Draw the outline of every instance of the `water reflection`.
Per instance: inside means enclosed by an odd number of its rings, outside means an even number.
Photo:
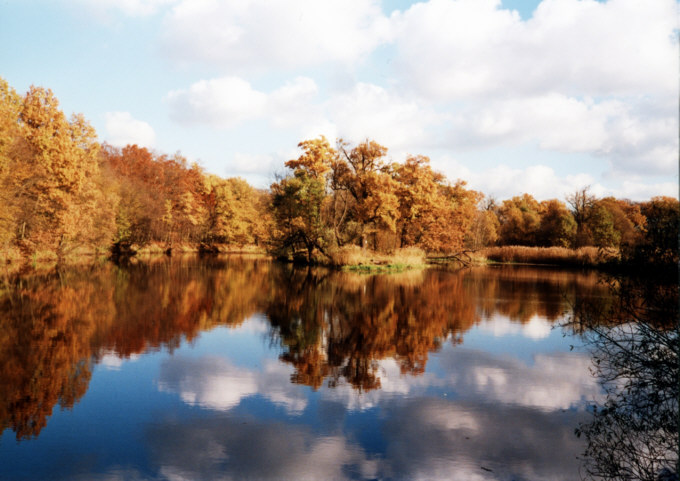
[[[105,360],[109,363],[163,347],[171,351],[183,341],[191,341],[201,332],[217,325],[237,325],[258,309],[268,282],[269,263],[235,258],[228,261],[186,262],[161,261],[121,267],[105,264],[86,272],[80,270],[64,271],[46,278],[22,279],[8,289],[0,299],[0,429],[13,428],[18,439],[37,437],[56,404],[69,409],[86,393],[94,363]]]
[[[430,480],[531,479],[566,480],[574,477],[573,460],[580,446],[573,434],[571,426],[583,416],[576,412],[536,415],[533,411],[518,407],[496,409],[490,405],[462,403],[430,398],[416,398],[403,403],[389,402],[383,407],[378,422],[361,426],[368,434],[359,432],[359,426],[335,430],[321,435],[308,426],[229,417],[212,420],[194,418],[153,427],[147,434],[156,459],[167,479],[299,479],[426,479]],[[363,446],[369,442],[360,438],[367,435],[374,438],[373,443],[381,443],[380,439],[390,439],[384,452],[380,455]],[[517,461],[510,466],[506,461],[510,458]]]
[[[621,279],[611,283],[619,303],[605,312],[584,308],[573,321],[584,333],[593,354],[595,373],[607,392],[604,400],[593,407],[592,418],[580,425],[576,433],[586,439],[587,443],[584,453],[584,470],[588,479],[621,480],[677,481],[680,468],[678,453],[680,446],[678,437],[679,419],[678,405],[680,394],[679,378],[680,340],[678,333],[678,285],[656,285],[650,291],[648,283],[630,279]],[[604,317],[610,321],[603,323],[596,319]]]
[[[331,388],[344,381],[361,390],[369,390],[381,387],[378,360],[390,358],[398,362],[402,373],[416,375],[424,373],[429,353],[438,350],[444,342],[461,343],[465,332],[481,321],[494,318],[493,328],[498,329],[497,316],[506,316],[510,322],[504,326],[517,326],[533,335],[549,332],[552,321],[562,317],[574,304],[576,298],[607,299],[606,291],[595,273],[583,274],[534,269],[501,268],[490,271],[481,269],[452,274],[444,271],[414,271],[388,276],[365,276],[316,270],[296,271],[291,269],[278,271],[271,302],[267,305],[266,312],[284,351],[281,358],[296,368],[291,381],[318,388],[326,380]]]
[[[282,364],[274,363],[252,372],[223,360],[191,360],[169,357],[162,366],[159,388],[178,393],[185,402],[227,411],[245,397],[267,389],[265,396],[294,413],[304,409],[307,402],[293,384],[302,384],[317,389],[326,384],[343,397],[346,388],[363,392],[396,392],[420,383],[422,389],[443,384],[441,378],[433,384],[423,377],[430,355],[446,344],[460,344],[472,326],[483,325],[493,316],[505,316],[510,326],[530,326],[535,333],[585,298],[605,303],[608,298],[596,275],[520,268],[472,270],[455,273],[433,270],[408,272],[395,275],[367,276],[313,269],[299,270],[261,260],[233,258],[217,260],[169,259],[120,267],[108,264],[86,271],[66,271],[48,278],[21,280],[0,297],[0,429],[12,428],[18,440],[38,436],[56,405],[70,409],[86,392],[96,363],[116,368],[121,360],[164,349],[170,352],[217,326],[236,327],[256,315],[266,316],[271,343],[280,347]],[[525,392],[508,384],[513,365],[489,360],[486,365],[477,358],[464,377],[446,382],[459,390],[504,398],[519,405],[551,407],[548,392],[556,386]],[[527,380],[548,379],[559,364],[581,360],[541,358],[524,375]],[[409,375],[415,384],[401,380],[401,375]],[[454,361],[460,366],[467,362],[463,357]]]

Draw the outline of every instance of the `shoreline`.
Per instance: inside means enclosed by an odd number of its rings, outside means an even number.
[[[17,251],[11,252],[0,252],[0,275],[8,276],[37,274],[55,271],[62,267],[90,266],[105,262],[124,263],[176,257],[184,255],[212,256],[233,255],[251,255],[301,265],[311,265],[352,272],[370,274],[393,273],[414,269],[510,266],[524,266],[554,268],[570,270],[595,270],[610,274],[653,276],[678,276],[677,266],[642,265],[622,262],[618,255],[592,255],[598,248],[588,248],[590,255],[577,254],[584,249],[574,249],[547,247],[504,246],[488,248],[477,251],[467,251],[456,256],[428,253],[416,248],[399,249],[391,254],[381,253],[353,246],[341,252],[335,252],[333,257],[316,257],[311,264],[304,259],[276,257],[262,247],[250,245],[242,246],[219,244],[207,246],[203,244],[194,245],[186,244],[167,246],[156,242],[143,246],[133,246],[124,252],[115,254],[112,249],[76,249],[59,259],[56,254],[45,252],[36,253],[31,257],[17,255]],[[555,249],[560,249],[561,257],[554,257]],[[506,252],[499,256],[498,250]],[[463,256],[468,260],[461,260]]]

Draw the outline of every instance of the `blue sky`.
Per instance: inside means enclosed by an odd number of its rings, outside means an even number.
[[[429,155],[435,168],[452,180],[461,178],[474,188],[501,199],[527,191],[540,199],[557,198],[588,184],[594,193],[641,200],[657,195],[678,195],[678,3],[673,0],[606,0],[430,0],[426,2],[362,0],[238,0],[0,0],[0,74],[21,94],[32,84],[52,88],[66,113],[82,112],[96,129],[101,140],[117,145],[137,143],[167,154],[178,151],[208,171],[226,177],[239,175],[258,187],[267,187],[285,161],[298,155],[297,142],[323,134],[331,140],[341,137],[354,143],[370,138],[388,147],[391,160],[401,161],[409,154]]]

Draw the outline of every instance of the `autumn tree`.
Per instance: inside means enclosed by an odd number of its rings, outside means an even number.
[[[363,247],[369,247],[369,239],[373,248],[377,247],[377,235],[382,229],[395,234],[399,215],[399,202],[396,191],[397,185],[389,172],[390,167],[385,160],[387,148],[373,141],[367,140],[352,148],[344,141],[338,141],[338,154],[332,164],[331,189],[339,196],[343,196],[345,203],[342,209],[347,209],[347,213],[342,231],[338,230],[338,244],[357,243]]]
[[[471,224],[470,228],[466,237],[466,246],[472,250],[478,250],[492,245],[498,240],[498,230],[500,225],[496,214],[492,211],[482,209],[478,209]]]
[[[500,243],[507,245],[536,245],[538,235],[541,221],[541,207],[534,197],[528,194],[524,194],[521,196],[516,196],[503,202],[498,211],[500,226]]]
[[[207,195],[205,201],[205,207],[207,214],[203,239],[208,244],[218,243],[238,245],[259,244],[263,242],[266,236],[266,214],[262,206],[261,194],[244,180],[240,178],[223,179],[217,176],[211,175],[205,177],[205,186]]]
[[[576,223],[571,213],[562,202],[556,199],[546,200],[540,203],[540,224],[537,236],[537,244],[544,246],[550,246],[569,247],[572,245],[574,236],[576,232]]]
[[[116,187],[121,200],[117,206],[116,219],[117,231],[115,237],[116,243],[129,244],[133,243],[142,245],[160,236],[160,222],[163,217],[165,208],[165,200],[160,183],[160,177],[156,171],[153,154],[145,148],[134,145],[129,145],[119,149],[106,144],[102,151],[102,163],[108,174],[115,179]]]
[[[576,223],[576,231],[574,243],[577,248],[591,243],[591,239],[589,229],[587,223],[589,219],[593,205],[596,199],[590,192],[590,187],[586,186],[566,196],[567,203],[570,205],[573,216]]]
[[[337,150],[331,148],[327,140],[322,138],[300,143],[303,153],[299,158],[287,162],[286,166],[294,172],[271,186],[273,210],[277,221],[276,244],[289,254],[296,249],[305,249],[309,260],[316,249],[324,254],[328,247],[354,245],[385,251],[401,247],[417,246],[427,250],[447,253],[460,251],[474,216],[479,194],[465,188],[465,182],[449,183],[443,175],[432,170],[426,156],[411,156],[403,163],[388,164],[385,159],[387,149],[376,142],[368,140],[354,147],[340,140]]]
[[[100,179],[97,158],[99,147],[94,130],[81,115],[73,115],[69,120],[60,109],[58,100],[50,90],[32,86],[23,98],[19,98],[2,80],[0,116],[4,125],[0,142],[0,175],[7,207],[1,222],[4,241],[12,240],[27,256],[39,251],[55,253],[60,259],[71,250],[83,246],[91,247],[109,243],[113,228],[112,212],[108,205],[116,200],[103,194],[98,183]]]
[[[22,103],[21,97],[15,91],[5,80],[0,77],[0,203],[3,207],[0,211],[0,246],[3,250],[7,250],[15,239],[17,225],[17,214],[19,206],[15,198],[20,186],[16,181],[14,172],[16,168],[15,161],[17,146],[21,137],[20,125],[18,121]]]
[[[665,196],[659,196],[640,204],[640,209],[646,220],[646,232],[644,237],[637,246],[631,260],[641,263],[650,264],[654,266],[670,266],[674,267],[678,265],[678,248],[680,216],[680,202],[676,199]]]
[[[200,241],[205,232],[208,221],[207,203],[209,194],[202,169],[196,164],[191,165],[179,153],[172,156],[154,153],[143,147],[128,145],[121,149],[109,146],[103,148],[102,162],[109,173],[115,178],[121,201],[118,205],[116,216],[117,231],[116,238],[117,243],[129,244],[133,243],[143,245],[152,241],[163,243],[170,249],[174,243],[190,242],[195,243]]]
[[[472,222],[477,194],[467,190],[460,181],[453,185],[448,184],[444,176],[440,173],[433,171],[429,165],[429,158],[422,156],[411,156],[402,164],[393,164],[393,177],[397,185],[397,193],[399,204],[398,233],[399,237],[399,247],[418,246],[430,251],[453,253],[461,250],[464,236]]]
[[[596,202],[591,209],[588,221],[588,231],[590,235],[591,242],[594,246],[602,248],[607,247],[616,247],[620,244],[621,236],[614,223],[614,217],[610,211],[606,206]]]
[[[466,247],[473,250],[477,250],[497,243],[500,224],[496,211],[496,201],[494,197],[480,195],[480,199],[477,205],[477,209],[465,239],[465,243]]]
[[[308,262],[312,261],[314,250],[317,249],[323,252],[329,243],[329,229],[324,217],[324,203],[327,197],[326,190],[327,176],[335,153],[325,138],[301,142],[298,146],[304,151],[298,159],[287,161],[286,166],[294,172],[271,185],[271,203],[276,224],[274,238],[280,255],[294,255],[297,250],[301,249],[305,250]]]
[[[471,227],[476,211],[476,206],[481,196],[479,192],[466,188],[466,181],[458,180],[453,184],[442,185],[441,192],[443,207],[441,221],[432,225],[434,231],[431,235],[432,243],[425,243],[425,247],[435,252],[448,253],[455,253],[461,251],[464,245],[465,237]]]
[[[615,246],[627,251],[633,250],[638,243],[641,242],[644,236],[646,221],[640,210],[640,205],[624,199],[617,199],[613,197],[607,197],[596,201],[595,205],[603,208],[607,211],[616,234],[614,237],[616,241]]]

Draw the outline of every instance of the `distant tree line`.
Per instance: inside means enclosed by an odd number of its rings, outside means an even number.
[[[287,170],[266,190],[255,189],[242,179],[212,176],[180,155],[157,154],[135,144],[120,148],[98,143],[95,131],[80,114],[66,118],[51,90],[34,86],[22,97],[0,77],[0,251],[6,259],[52,255],[59,259],[83,251],[125,249],[157,242],[170,250],[175,246],[258,245],[281,257],[305,256],[310,261],[351,245],[384,252],[406,247],[418,247],[429,253],[448,254],[498,245],[582,247],[589,246],[618,249],[624,261],[666,264],[677,263],[679,203],[675,198],[655,197],[644,203],[609,197],[598,199],[586,187],[568,195],[565,202],[555,199],[539,202],[528,194],[499,202],[467,188],[464,181],[451,182],[431,168],[428,157],[412,155],[400,164],[387,158],[387,148],[369,139],[355,146],[339,140],[334,147],[325,137],[300,142],[301,156],[285,163]]]
[[[480,248],[492,245],[553,246],[576,248],[587,246],[618,249],[626,262],[652,262],[662,264],[675,264],[678,260],[678,219],[680,215],[680,207],[677,199],[660,196],[644,202],[636,202],[612,197],[598,198],[591,194],[587,186],[566,196],[566,203],[556,199],[539,202],[528,194],[511,198],[498,204],[491,198],[482,202],[467,237],[467,245],[472,248]]]

